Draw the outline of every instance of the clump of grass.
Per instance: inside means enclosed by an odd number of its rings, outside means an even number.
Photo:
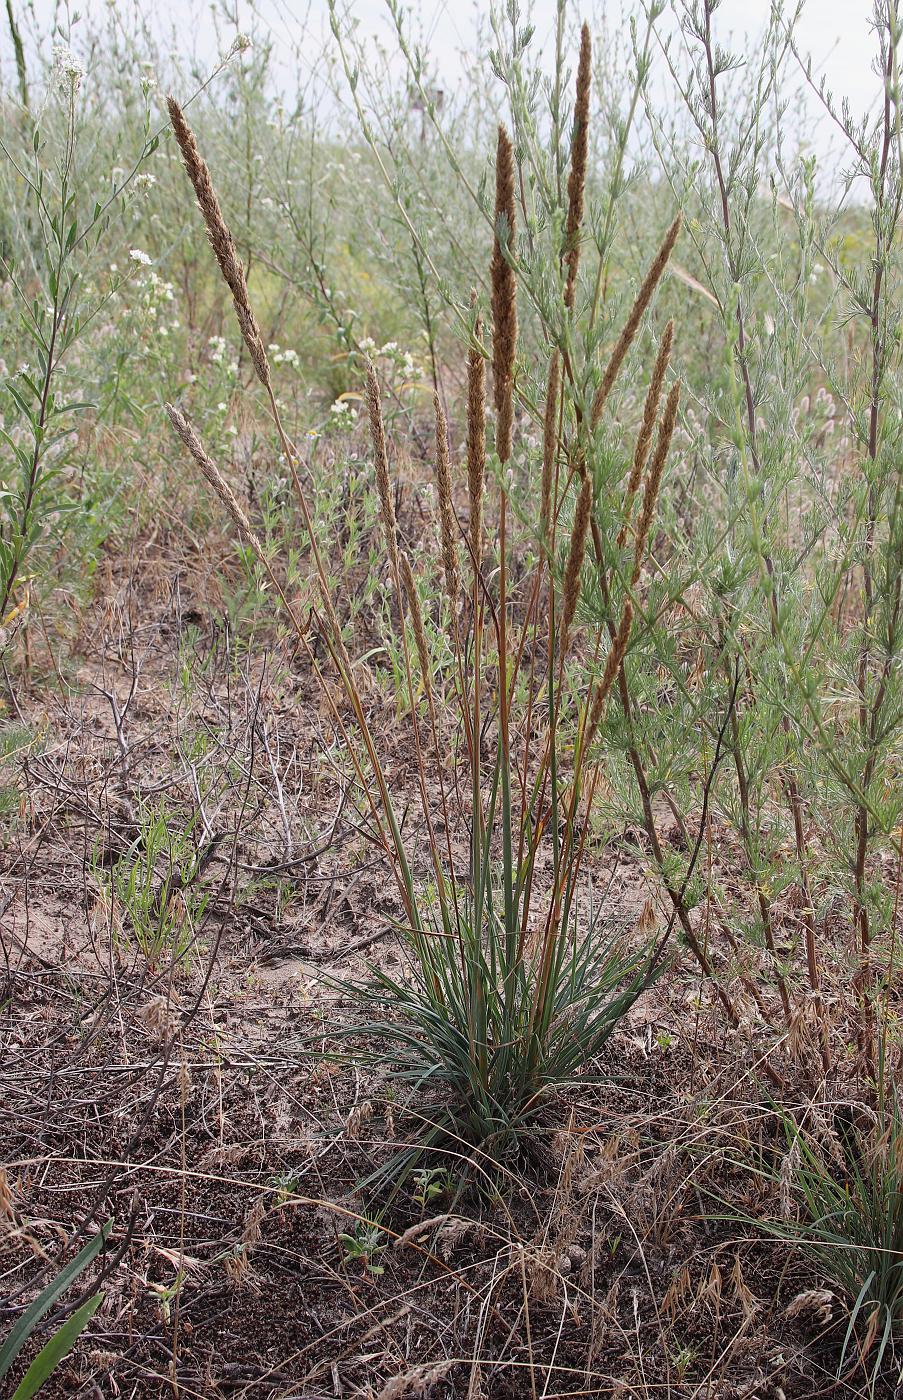
[[[890,1361],[899,1361],[903,1332],[903,1116],[899,1093],[889,1078],[877,1112],[858,1115],[840,1108],[829,1131],[817,1133],[799,1125],[787,1111],[781,1114],[788,1150],[780,1182],[785,1214],[799,1217],[765,1222],[767,1233],[798,1244],[847,1302],[848,1320],[841,1347],[839,1374],[850,1364],[867,1374],[870,1394]]]
[[[587,540],[596,531],[593,441],[577,402],[572,360],[555,349],[547,371],[540,512],[544,543],[531,584],[511,593],[507,466],[515,449],[518,253],[515,208],[516,163],[511,139],[498,128],[494,237],[490,264],[495,452],[487,459],[484,351],[477,312],[467,354],[466,475],[470,515],[463,563],[459,556],[446,422],[437,396],[434,406],[439,498],[439,549],[455,648],[443,686],[449,703],[440,725],[433,682],[439,666],[425,626],[415,570],[399,543],[389,451],[376,369],[368,365],[366,399],[387,564],[397,603],[395,620],[409,695],[427,874],[416,873],[383,765],[383,749],[356,691],[353,668],[337,654],[329,623],[328,589],[313,536],[315,619],[337,664],[343,694],[355,717],[357,736],[348,731],[334,702],[333,715],[354,761],[368,833],[394,874],[404,913],[399,922],[408,960],[403,978],[375,969],[351,985],[362,1011],[356,1055],[409,1087],[413,1126],[408,1147],[378,1170],[376,1177],[399,1177],[434,1150],[462,1151],[483,1167],[512,1160],[534,1136],[552,1094],[587,1072],[621,1018],[660,966],[660,950],[612,938],[608,910],[594,903],[586,877],[587,819],[597,780],[596,735],[629,649],[634,610],[630,592],[639,574],[676,418],[678,388],[671,388],[649,469],[643,474],[672,339],[659,355],[653,396],[632,459],[642,500],[630,570],[608,580],[610,616],[593,624],[586,638],[587,655],[595,658],[589,680],[570,682],[564,658],[580,634],[577,618]],[[589,44],[585,34],[578,79],[579,118],[572,153],[567,255],[560,265],[560,305],[573,310],[588,121]],[[678,233],[675,221],[646,279],[602,382],[609,392]],[[246,519],[191,442],[187,445],[247,541],[254,538]],[[497,479],[497,536],[485,540],[488,483]],[[556,567],[558,522],[572,516],[564,573]],[[449,727],[467,775],[448,772]],[[455,857],[452,832],[467,832],[467,866]],[[427,701],[422,714],[412,658],[415,652]],[[177,409],[170,411],[185,441]]]

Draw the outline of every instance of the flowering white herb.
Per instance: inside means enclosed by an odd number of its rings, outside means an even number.
[[[52,75],[54,83],[65,96],[74,96],[78,89],[86,71],[67,44],[58,43],[53,46],[53,71]]]
[[[330,409],[333,423],[343,426],[350,424],[357,419],[358,415],[357,410],[353,408],[349,402],[340,399],[333,402]]]

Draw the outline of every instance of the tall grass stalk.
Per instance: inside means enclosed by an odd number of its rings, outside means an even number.
[[[323,594],[328,587],[316,539],[308,538],[319,606],[311,612],[336,665],[345,701],[355,716],[357,739],[342,725],[342,740],[353,751],[361,795],[402,893],[409,973],[403,981],[376,970],[354,989],[371,1017],[359,1029],[377,1049],[359,1051],[416,1091],[420,1122],[409,1152],[386,1168],[395,1174],[428,1148],[465,1149],[497,1161],[516,1151],[534,1129],[551,1093],[585,1071],[650,976],[650,949],[621,947],[608,936],[606,912],[594,906],[584,874],[588,827],[584,815],[596,782],[593,741],[629,646],[632,616],[629,586],[641,562],[674,422],[678,389],[672,388],[646,483],[632,566],[610,644],[603,624],[585,641],[590,655],[606,654],[598,683],[572,688],[565,666],[566,653],[582,630],[575,624],[584,550],[574,546],[562,583],[553,568],[544,616],[539,609],[545,554],[538,557],[532,585],[512,596],[507,583],[512,548],[506,472],[515,450],[514,398],[517,369],[517,264],[514,151],[505,130],[498,129],[495,233],[490,277],[495,451],[486,461],[481,344],[475,332],[469,351],[466,437],[471,518],[465,569],[471,575],[451,683],[457,731],[470,773],[470,802],[453,801],[438,731],[432,682],[437,666],[424,625],[415,574],[399,546],[388,444],[377,374],[369,366],[366,393],[380,513],[406,679],[425,841],[415,855],[402,834],[377,742],[356,689],[354,667],[341,656]],[[559,454],[582,463],[574,535],[585,543],[593,508],[592,441],[585,425],[568,413],[565,437],[548,444],[550,559],[555,557],[556,522],[567,506],[572,474],[558,472]],[[436,405],[441,546],[451,616],[457,606],[456,557],[445,422]],[[498,475],[497,542],[487,562],[482,528],[489,467]],[[469,833],[469,868],[456,870],[449,831],[461,822]],[[643,285],[641,315],[676,236],[676,224]],[[423,677],[432,742],[423,736],[411,650]],[[250,539],[242,508],[215,486],[241,531]],[[236,305],[243,334],[252,320],[242,280]],[[430,792],[436,793],[447,838],[442,848],[437,837]],[[201,202],[208,227],[218,208],[214,197]],[[269,394],[278,440],[290,448]],[[549,848],[551,872],[541,874],[540,852]],[[568,270],[561,268],[561,305],[566,301]],[[287,615],[306,643],[296,608]],[[635,309],[627,330],[632,337],[640,319]],[[218,226],[215,251],[229,236]]]

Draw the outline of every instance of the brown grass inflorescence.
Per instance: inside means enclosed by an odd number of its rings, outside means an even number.
[[[423,683],[429,697],[431,690],[431,669],[429,651],[419,595],[410,562],[406,554],[401,551],[400,556],[401,573],[410,613]]]
[[[226,223],[206,164],[200,154],[195,137],[178,103],[170,94],[166,101],[174,134],[206,225],[210,243],[223,276],[232,294],[237,320],[257,375],[266,387],[270,388],[270,372],[262,338],[250,302],[244,269],[230,231]]]
[[[666,234],[640,288],[629,315],[615,346],[593,401],[591,419],[593,429],[598,425],[608,398],[639,327],[640,321],[650,302],[669,260],[681,228],[682,216],[678,214]]]
[[[496,451],[501,462],[508,462],[512,450],[514,369],[518,331],[515,274],[504,249],[513,257],[516,226],[515,199],[515,168],[513,147],[505,127],[500,124],[498,130],[496,174],[495,235],[490,271],[492,296],[493,337],[493,390],[496,415]]]
[[[594,691],[584,745],[589,748],[592,744],[600,724],[606,701],[623,663],[632,624],[633,612],[632,604],[629,599],[625,601],[619,626],[611,643],[602,677]]]
[[[645,483],[643,500],[636,529],[634,562],[631,585],[637,583],[642,565],[642,559],[656,506],[663,472],[675,426],[680,397],[680,386],[679,381],[670,389],[660,424],[657,442]]]
[[[581,44],[578,68],[571,149],[571,165],[568,183],[568,206],[565,237],[565,260],[567,272],[564,300],[568,309],[573,306],[580,255],[580,232],[583,218],[588,146],[589,112],[591,81],[591,41],[588,25],[584,22],[581,32]]]
[[[625,494],[624,509],[624,520],[617,538],[618,548],[622,548],[626,540],[632,506],[646,463],[658,412],[658,407],[672,348],[674,328],[673,320],[669,320],[662,335],[652,375],[645,400],[642,424],[637,438],[631,470]]]
[[[167,403],[165,409],[173,428],[200,468],[205,478],[228,512],[237,528],[240,537],[261,561],[265,558],[260,539],[253,530],[244,511],[231,488],[208,453],[186,414],[175,406]]]

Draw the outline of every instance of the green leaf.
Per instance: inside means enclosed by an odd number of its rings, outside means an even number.
[[[21,412],[34,427],[37,420],[33,410],[31,406],[19,392],[10,380],[7,385],[7,390]]]
[[[102,1301],[104,1294],[97,1293],[71,1315],[42,1349],[34,1360],[14,1393],[12,1400],[28,1400],[36,1394],[70,1350]]]
[[[24,1344],[41,1319],[78,1276],[97,1255],[105,1243],[112,1226],[112,1220],[108,1220],[101,1228],[97,1235],[67,1264],[23,1314],[14,1326],[0,1350],[0,1379],[6,1374]]]

